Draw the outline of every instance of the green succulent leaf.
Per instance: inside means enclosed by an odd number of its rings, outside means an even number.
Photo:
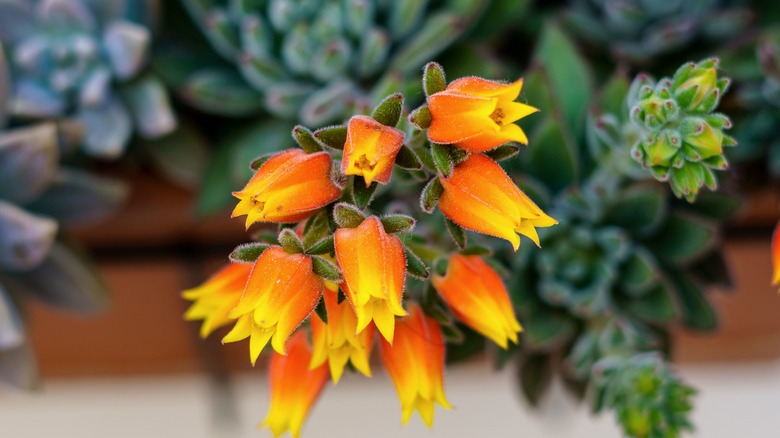
[[[564,135],[560,122],[552,118],[547,118],[534,132],[534,146],[524,153],[523,157],[527,171],[552,191],[559,191],[574,182],[578,176],[577,152],[574,146]]]
[[[647,292],[660,281],[661,275],[660,269],[657,262],[650,251],[642,247],[635,246],[633,251],[623,265],[619,279],[621,287],[629,296],[637,297]]]
[[[315,255],[310,257],[312,258],[313,272],[317,275],[328,281],[337,282],[341,281],[342,274],[340,269],[335,264],[320,256]]]
[[[646,247],[652,251],[658,258],[668,263],[679,265],[692,262],[706,253],[715,245],[717,234],[713,224],[697,217],[683,213],[673,212],[655,236],[646,242]]]
[[[367,207],[373,199],[379,184],[376,182],[372,182],[372,184],[367,187],[365,181],[362,177],[352,177],[352,198],[354,203],[361,209]]]
[[[272,246],[270,244],[257,242],[250,242],[238,246],[230,253],[229,258],[231,262],[240,263],[254,263],[262,254],[266,250]]]
[[[262,96],[252,88],[237,74],[231,70],[215,68],[209,68],[191,74],[181,88],[180,93],[183,99],[189,104],[203,111],[218,115],[231,116],[244,116],[254,114],[261,110],[263,103]]]
[[[664,283],[659,283],[649,291],[640,296],[625,300],[617,300],[623,309],[643,321],[655,323],[667,323],[678,317],[678,313],[675,305],[669,285]]]
[[[366,218],[361,209],[354,205],[342,202],[335,205],[333,212],[334,219],[337,225],[342,228],[357,228]]]
[[[437,177],[433,177],[422,190],[420,201],[422,210],[427,213],[432,213],[436,207],[439,199],[443,192],[443,186]]]
[[[552,382],[553,368],[551,356],[544,354],[534,354],[523,357],[518,370],[520,387],[525,398],[533,407],[539,406],[543,396],[549,388]]]
[[[593,97],[593,76],[590,68],[580,54],[576,47],[568,38],[557,23],[548,23],[544,28],[535,52],[534,58],[548,74],[552,93],[558,99],[559,109],[563,115],[563,123],[576,132],[583,122],[586,109]],[[536,149],[540,149],[538,143]]]
[[[347,137],[347,127],[343,125],[336,125],[318,129],[314,133],[314,137],[328,147],[337,150],[343,150]]]
[[[322,151],[323,147],[315,138],[312,132],[307,128],[297,124],[293,129],[292,132],[293,137],[298,145],[307,153],[314,153]]]
[[[448,231],[454,242],[455,242],[459,249],[465,249],[467,242],[467,236],[465,230],[461,227],[449,219],[444,217],[445,224]]]
[[[404,169],[411,170],[418,170],[422,169],[423,165],[416,153],[412,149],[405,145],[403,145],[399,151],[396,157],[395,164],[400,167]]]
[[[434,62],[427,63],[424,68],[423,79],[423,88],[426,96],[430,96],[445,89],[447,85],[445,72],[442,66]]]
[[[430,274],[430,269],[423,261],[420,257],[407,247],[405,247],[406,261],[407,274],[411,275],[419,279],[427,279]]]
[[[669,272],[669,277],[674,287],[682,315],[682,320],[686,327],[691,329],[703,331],[710,331],[718,328],[718,320],[716,312],[704,294],[704,292],[694,280],[687,275],[680,271],[676,271]]]
[[[382,216],[380,220],[386,233],[402,233],[411,232],[414,228],[416,222],[414,218],[410,216],[401,214],[391,214]]]
[[[665,191],[658,185],[640,184],[628,188],[622,191],[617,199],[609,208],[607,216],[609,222],[639,235],[648,235],[660,227],[667,214],[667,199]]]
[[[395,127],[400,120],[403,107],[403,94],[397,93],[386,97],[376,106],[372,112],[371,117],[382,124],[391,127]]]

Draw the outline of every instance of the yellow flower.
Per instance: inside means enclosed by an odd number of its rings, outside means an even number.
[[[505,239],[511,242],[516,251],[521,243],[518,233],[527,236],[539,246],[539,238],[535,227],[550,227],[558,222],[548,216],[525,195],[511,180],[501,167],[492,160],[480,154],[472,154],[462,163],[454,168],[452,175],[448,178],[441,176],[439,178],[444,190],[439,200],[439,208],[443,214],[459,225],[471,230]]]
[[[246,228],[257,222],[291,223],[310,217],[319,209],[336,200],[341,194],[341,190],[331,179],[331,157],[325,152],[308,154],[301,149],[290,149],[279,153],[270,158],[261,166],[243,189],[233,194],[239,201],[232,213],[232,217],[246,215]]]
[[[385,340],[381,341],[381,354],[384,365],[394,383],[402,407],[402,424],[407,423],[413,412],[417,410],[428,427],[432,427],[434,414],[434,401],[447,409],[452,408],[445,396],[443,386],[444,342],[440,327],[434,320],[426,316],[417,305],[411,305],[408,317],[400,319],[397,323],[395,341],[392,345]]]
[[[521,326],[517,320],[507,291],[499,275],[479,256],[465,256],[457,254],[450,257],[446,276],[435,275],[432,280],[433,285],[457,318],[476,331],[491,339],[505,350],[510,340],[516,344],[518,340],[517,333],[521,331]]]
[[[244,293],[236,307],[227,315],[231,318],[237,319],[236,326],[222,339],[225,343],[239,341],[250,337],[250,358],[253,364],[267,343],[271,341],[273,349],[280,354],[285,354],[285,341],[313,310],[319,300],[324,288],[323,280],[312,271],[312,258],[302,254],[289,254],[280,247],[274,246],[264,251],[255,263],[248,280]]]
[[[403,145],[404,135],[402,131],[382,124],[369,116],[353,116],[348,123],[347,135],[341,167],[342,171],[345,175],[355,175],[363,177],[368,188],[374,180],[386,185],[390,180],[396,156]]]
[[[483,152],[509,142],[528,143],[528,139],[522,129],[514,122],[539,110],[523,103],[515,102],[522,88],[523,83],[522,79],[510,84],[506,84],[475,77],[466,77],[452,81],[445,90],[429,96],[427,100],[431,116],[431,122],[428,132],[428,138],[432,143],[453,144],[462,149],[472,152]]]
[[[365,220],[356,228],[339,228],[335,234],[335,252],[344,277],[342,287],[357,316],[356,334],[362,332],[372,320],[378,330],[387,341],[392,343],[396,316],[406,315],[401,303],[406,269],[406,260],[402,242],[395,236],[386,232],[376,215]]]
[[[304,422],[311,408],[323,390],[328,378],[328,370],[325,365],[311,369],[309,365],[312,354],[305,332],[301,330],[292,336],[289,342],[289,354],[285,356],[277,353],[272,356],[269,369],[270,387],[270,405],[268,413],[262,425],[270,429],[277,438],[289,430],[293,437],[298,438]]]
[[[234,321],[227,315],[238,303],[244,291],[252,266],[251,264],[231,263],[226,265],[201,285],[183,292],[182,297],[194,302],[185,313],[185,320],[203,320],[200,331],[200,336],[204,338],[220,327]]]
[[[329,366],[332,380],[338,384],[348,360],[360,372],[366,376],[371,377],[369,358],[373,341],[374,327],[370,325],[360,333],[356,335],[357,320],[356,316],[348,301],[338,302],[338,288],[334,290],[326,290],[323,295],[328,321],[326,325],[317,317],[311,317],[312,337],[314,350],[310,366],[311,370],[318,367],[327,361]]]

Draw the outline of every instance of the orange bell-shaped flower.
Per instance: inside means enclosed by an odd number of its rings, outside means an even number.
[[[439,178],[444,190],[439,200],[439,208],[443,214],[459,225],[471,230],[505,239],[511,242],[516,251],[521,243],[518,233],[527,236],[539,246],[539,237],[534,227],[550,227],[558,222],[547,215],[516,186],[502,168],[492,160],[480,154],[473,154],[454,169],[452,175],[448,178],[441,176]]]
[[[266,344],[271,341],[273,349],[281,354],[286,354],[285,345],[286,340],[314,309],[324,289],[323,280],[312,271],[312,258],[302,254],[289,254],[280,247],[275,246],[264,251],[254,264],[244,292],[239,302],[228,316],[237,320],[235,327],[224,337],[223,342],[234,342],[250,338],[250,357],[253,364]]]
[[[310,368],[316,368],[328,361],[331,377],[335,384],[339,382],[348,361],[360,372],[366,376],[371,377],[369,358],[373,342],[374,326],[370,325],[356,335],[357,317],[349,302],[345,300],[338,304],[338,290],[333,291],[326,288],[323,297],[328,320],[327,324],[323,323],[319,317],[312,317],[311,321],[313,346],[314,350]]]
[[[432,284],[457,318],[476,331],[489,338],[503,348],[507,348],[509,339],[515,344],[518,342],[517,333],[521,331],[521,326],[517,320],[507,291],[499,275],[479,256],[466,256],[457,254],[450,257],[446,276],[434,275]]]
[[[232,217],[246,215],[246,228],[257,222],[291,223],[310,217],[320,208],[336,200],[341,194],[341,189],[331,180],[331,159],[329,153],[321,152],[309,154],[299,149],[290,149],[272,156],[261,166],[243,189],[232,194],[240,200],[233,211]]]
[[[523,83],[522,79],[510,84],[506,84],[475,77],[465,77],[452,82],[442,91],[429,96],[427,100],[432,119],[428,131],[428,138],[432,143],[453,144],[462,149],[472,152],[483,152],[509,142],[527,144],[528,140],[523,130],[514,122],[539,110],[523,103],[515,102],[522,88]]]
[[[237,263],[229,263],[212,276],[200,286],[184,291],[181,297],[195,302],[188,309],[184,316],[186,320],[203,320],[200,331],[201,337],[205,338],[216,329],[233,321],[228,314],[238,303],[244,291],[252,266],[251,264]]]
[[[372,118],[367,116],[358,115],[351,118],[348,123],[347,135],[341,167],[342,173],[346,175],[355,175],[363,177],[368,188],[374,180],[382,184],[387,184],[390,180],[396,156],[403,145],[404,139],[403,132],[395,128],[384,125]]]
[[[311,408],[323,390],[328,378],[328,369],[325,365],[309,369],[312,355],[311,349],[304,330],[300,330],[289,339],[289,355],[283,355],[276,353],[271,358],[269,371],[270,387],[270,405],[268,413],[262,425],[270,429],[273,434],[277,437],[289,430],[293,437],[299,437],[302,426]]]
[[[396,316],[406,315],[401,303],[404,286],[406,267],[406,260],[403,245],[398,237],[385,231],[378,217],[372,216],[365,220],[356,228],[341,228],[335,232],[335,252],[344,277],[342,287],[357,315],[357,324],[356,333],[362,332],[372,320],[381,334],[387,341],[392,343]]]
[[[414,410],[418,411],[428,427],[432,427],[435,401],[448,410],[451,406],[445,397],[443,385],[444,351],[444,342],[440,327],[434,320],[426,316],[417,305],[410,305],[409,316],[398,320],[396,327],[395,341],[392,345],[385,340],[381,341],[381,354],[384,365],[394,383],[402,407],[402,425],[407,422]]]

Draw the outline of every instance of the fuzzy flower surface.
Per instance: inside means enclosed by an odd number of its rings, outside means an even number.
[[[374,180],[384,185],[390,182],[395,159],[404,142],[404,133],[398,129],[384,125],[369,116],[353,116],[348,122],[347,135],[341,167],[342,173],[346,175],[354,175],[363,177],[368,188]]]
[[[444,90],[431,95],[427,99],[431,116],[428,138],[432,143],[453,144],[469,152],[484,152],[509,142],[528,144],[528,139],[524,131],[515,122],[539,110],[535,108],[515,101],[518,97],[523,85],[522,79],[507,84],[474,77],[465,77],[451,82]]]
[[[527,196],[515,185],[503,169],[492,160],[482,154],[473,154],[455,168],[450,177],[439,176],[443,191],[439,203],[439,208],[445,216],[464,228],[508,240],[516,251],[520,244],[519,234],[525,235],[539,246],[539,239],[536,228],[553,226],[557,221],[546,214]]]
[[[223,342],[235,342],[250,338],[250,358],[253,364],[269,341],[276,352],[282,355],[286,354],[285,343],[294,330],[311,314],[324,290],[323,280],[312,271],[312,258],[302,254],[288,254],[282,247],[274,246],[264,251],[254,264],[243,295],[238,304],[227,316],[238,320],[233,329],[224,337]]]

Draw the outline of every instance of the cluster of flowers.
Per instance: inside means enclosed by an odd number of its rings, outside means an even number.
[[[232,216],[246,216],[246,228],[259,221],[286,224],[272,243],[254,242],[238,247],[230,257],[234,261],[197,288],[185,291],[184,297],[194,301],[185,318],[203,321],[201,334],[205,337],[222,325],[234,324],[222,342],[234,342],[249,338],[250,357],[253,364],[269,341],[274,351],[270,366],[271,392],[270,410],[264,423],[277,436],[288,430],[296,437],[309,410],[330,376],[337,383],[349,361],[358,372],[371,376],[369,355],[378,336],[382,361],[397,389],[404,424],[416,409],[430,427],[436,402],[449,409],[443,386],[445,341],[440,324],[405,286],[406,275],[428,279],[429,267],[396,233],[411,233],[416,220],[401,214],[372,215],[365,213],[378,184],[389,184],[394,164],[429,180],[421,195],[422,209],[430,213],[437,206],[453,225],[509,240],[517,250],[521,233],[539,244],[535,228],[551,226],[557,222],[539,209],[514,183],[490,155],[513,142],[528,143],[524,132],[514,122],[537,110],[517,101],[523,81],[506,84],[473,77],[459,79],[447,85],[442,68],[433,62],[426,67],[423,82],[428,102],[410,113],[408,120],[418,131],[409,135],[396,127],[401,119],[403,96],[389,95],[370,116],[354,115],[345,126],[328,127],[312,132],[298,125],[292,133],[301,148],[283,151],[253,162],[256,172],[244,189],[233,194],[239,201]],[[500,275],[480,256],[463,251],[444,255],[435,260],[431,286],[457,319],[504,348],[517,340],[521,328]],[[427,130],[427,140],[411,148],[409,138]],[[333,166],[331,154],[341,152],[341,166]],[[311,336],[302,324],[308,319]]]

